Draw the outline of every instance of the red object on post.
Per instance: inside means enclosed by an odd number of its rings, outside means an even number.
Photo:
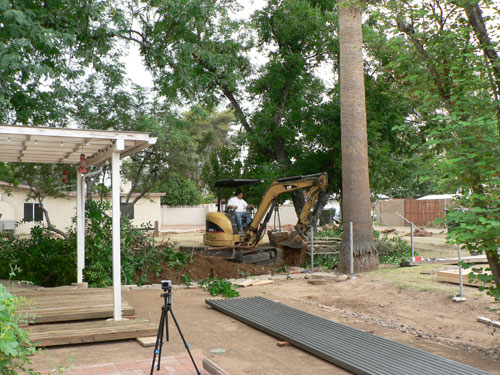
[[[63,176],[62,183],[67,184],[68,182],[68,175],[67,170],[63,170]]]
[[[80,157],[80,165],[79,172],[82,173],[87,173],[87,169],[85,167],[85,154],[81,154]]]

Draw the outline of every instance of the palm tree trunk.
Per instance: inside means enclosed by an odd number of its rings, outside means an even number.
[[[354,272],[362,272],[377,269],[379,264],[378,255],[373,239],[370,196],[366,113],[364,77],[362,47],[362,33],[361,10],[348,4],[348,0],[338,0],[340,53],[340,82],[341,116],[342,177],[342,192],[344,235],[341,246],[339,264],[338,268],[340,272],[348,272],[350,263],[349,251],[350,243],[349,221],[353,223],[354,252]]]

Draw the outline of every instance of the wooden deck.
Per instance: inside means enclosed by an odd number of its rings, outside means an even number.
[[[43,289],[37,291],[29,290],[15,291],[16,295],[24,297],[26,301],[17,312],[21,315],[27,317],[28,323],[33,324],[60,322],[83,320],[113,318],[113,291],[110,289],[103,289],[49,290]],[[125,301],[122,301],[122,314],[126,316],[130,316],[135,314],[135,309]]]
[[[158,326],[145,319],[135,319],[135,309],[122,299],[122,315],[125,317],[129,316],[133,318],[116,321],[108,318],[113,318],[113,289],[80,289],[68,287],[70,288],[47,288],[27,289],[17,288],[11,292],[18,296],[23,297],[25,301],[18,311],[21,316],[26,317],[29,324],[26,329],[29,334],[31,342],[40,347],[88,343],[129,339],[156,335]]]
[[[28,327],[29,336],[32,343],[39,347],[88,343],[107,341],[112,341],[157,335],[158,326],[145,319],[132,319],[119,321],[109,320],[100,320],[81,322],[36,325]]]

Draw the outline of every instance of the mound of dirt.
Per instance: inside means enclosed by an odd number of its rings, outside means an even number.
[[[304,264],[306,259],[306,253],[307,247],[304,247],[300,249],[289,248],[289,247],[284,246],[283,249],[283,256],[284,264],[288,265],[289,266],[300,266]]]
[[[295,232],[291,232],[283,231],[279,232],[270,230],[268,233],[268,237],[270,241],[273,246],[282,248],[283,252],[283,263],[289,266],[300,266],[304,264],[306,258],[306,254],[307,246],[300,249],[293,248],[282,245],[282,243],[289,239],[293,236]]]
[[[414,236],[417,237],[430,237],[434,234],[433,233],[426,230],[425,229],[415,228],[414,232]],[[410,234],[411,236],[411,233]]]
[[[187,265],[184,269],[176,270],[163,266],[159,276],[153,273],[149,275],[149,280],[153,283],[159,283],[163,280],[167,279],[172,280],[173,284],[183,283],[182,274],[189,275],[192,280],[196,281],[210,277],[227,278],[239,278],[250,275],[256,275],[267,274],[274,270],[277,266],[251,264],[237,263],[220,258],[195,255],[193,262]]]

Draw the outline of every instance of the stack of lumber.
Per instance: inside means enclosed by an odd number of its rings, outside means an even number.
[[[69,290],[65,289],[59,290],[34,290],[17,292],[16,295],[24,297],[25,303],[18,309],[18,313],[23,317],[27,317],[28,323],[34,324],[95,319],[103,319],[113,317],[113,291],[110,289],[85,289]],[[135,315],[135,309],[125,301],[122,301],[122,314],[128,316]]]
[[[460,282],[459,273],[459,268],[453,269],[442,270],[437,272],[437,281],[446,282],[457,284],[461,283]],[[477,286],[475,287],[483,286],[483,283],[478,281],[470,282],[469,279],[469,275],[472,271],[472,268],[462,269],[462,281],[463,285],[472,286]]]
[[[314,254],[319,255],[329,255],[338,254],[338,250],[341,242],[341,238],[337,238],[333,237],[332,238],[327,237],[321,238],[313,239]],[[308,249],[307,254],[310,254],[310,245],[306,248]]]
[[[112,341],[128,339],[151,336],[157,334],[158,326],[152,324],[148,319],[134,319],[117,321],[111,320],[97,320],[81,322],[64,323],[56,324],[47,324],[31,326],[28,330],[30,339],[32,343],[39,347],[88,343],[107,341]]]

